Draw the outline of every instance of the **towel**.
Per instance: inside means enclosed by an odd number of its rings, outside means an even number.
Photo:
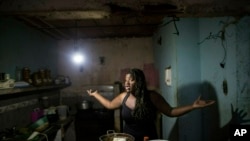
[[[62,141],[62,130],[60,128],[57,132],[56,136],[54,140],[55,141]]]

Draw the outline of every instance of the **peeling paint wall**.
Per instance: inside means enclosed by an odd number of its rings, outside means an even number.
[[[249,41],[249,17],[245,17],[239,20],[232,17],[219,17],[215,18],[201,18],[197,19],[187,18],[183,18],[175,22],[180,33],[179,37],[173,34],[176,30],[173,21],[161,28],[155,35],[153,41],[157,68],[159,69],[161,78],[165,76],[163,69],[169,65],[173,66],[173,86],[168,88],[162,78],[160,82],[160,89],[166,99],[171,104],[183,105],[192,103],[200,93],[204,99],[212,99],[216,100],[216,104],[205,109],[194,111],[182,117],[171,119],[167,117],[163,117],[163,137],[167,139],[183,141],[190,140],[194,141],[207,140],[219,141],[228,140],[229,123],[232,123],[232,114],[238,114],[235,109],[243,110],[248,115],[244,118],[249,120],[250,114],[249,109],[250,105],[249,100],[249,57],[250,48]],[[160,36],[162,37],[162,45],[157,42]],[[172,19],[166,17],[165,21],[166,23]],[[170,62],[171,63],[164,63],[162,62]],[[170,97],[176,97],[176,99]]]
[[[250,98],[250,51],[250,31],[245,29],[249,29],[250,25],[250,21],[249,17],[245,17],[247,18],[243,18],[236,27],[237,34],[236,41],[237,41],[236,48],[236,59],[237,57],[236,64],[237,69],[236,72],[237,79],[236,77],[237,93],[237,104],[236,102],[237,107],[247,112],[248,114],[248,116],[246,118],[250,119],[250,102],[249,104]]]

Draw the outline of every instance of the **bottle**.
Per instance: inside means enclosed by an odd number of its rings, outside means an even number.
[[[144,136],[143,141],[149,141],[149,137],[148,136]]]
[[[49,107],[49,100],[47,96],[43,96],[45,97],[42,97],[42,107],[45,109]]]
[[[22,77],[23,81],[28,82],[26,83],[32,84],[32,81],[30,77],[30,69],[28,67],[24,67],[22,70]]]
[[[15,81],[21,81],[21,67],[20,69],[17,65],[15,71]]]

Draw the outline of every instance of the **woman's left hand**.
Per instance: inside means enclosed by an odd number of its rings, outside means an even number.
[[[215,101],[213,100],[201,100],[200,97],[202,96],[199,96],[197,100],[194,101],[193,106],[195,108],[201,108],[209,106],[215,103]]]

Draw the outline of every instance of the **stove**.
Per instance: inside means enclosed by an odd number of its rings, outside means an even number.
[[[76,141],[98,141],[100,136],[106,134],[107,130],[114,130],[114,110],[100,109],[89,109],[87,110],[78,110],[75,117],[75,125],[76,137]]]

